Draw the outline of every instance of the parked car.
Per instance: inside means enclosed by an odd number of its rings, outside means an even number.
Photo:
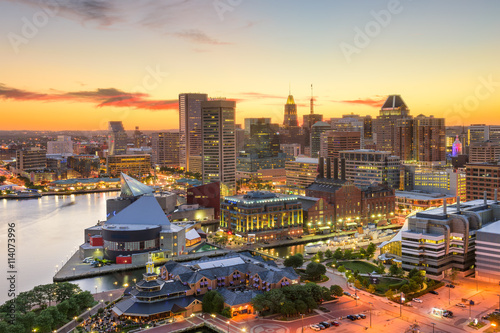
[[[325,326],[327,328],[329,328],[331,325],[329,323],[322,321],[324,322],[320,322],[319,324]]]
[[[467,307],[466,306],[465,304],[461,303],[457,303],[456,306],[463,308]]]
[[[327,328],[321,324],[316,324],[321,330],[325,330]]]
[[[345,317],[351,320],[352,321],[358,320],[356,319],[358,318],[352,315],[348,315]]]
[[[446,287],[453,288],[455,288],[455,285],[451,284],[447,284]]]
[[[347,296],[351,296],[352,295],[348,292],[346,291],[345,290],[343,294]]]
[[[435,295],[439,295],[439,293],[437,291],[433,290],[432,290],[428,292]]]
[[[364,314],[358,314],[357,316],[361,318],[362,319],[366,319],[366,315]]]
[[[84,259],[83,262],[84,263],[90,263],[94,260],[93,257],[88,257]]]
[[[359,300],[359,296],[358,296],[355,294],[351,296],[353,299]]]
[[[443,313],[443,317],[452,318],[453,316],[453,312],[451,311],[446,311]]]
[[[310,328],[315,331],[320,331],[321,329],[320,327],[314,324],[310,325]]]
[[[340,326],[340,323],[336,321],[332,321],[329,323],[333,326]]]
[[[419,303],[423,303],[423,301],[422,300],[418,298],[414,298],[413,301]]]

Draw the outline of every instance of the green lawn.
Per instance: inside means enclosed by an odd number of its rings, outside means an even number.
[[[392,288],[390,289],[399,289],[402,285],[406,283],[406,280],[397,279],[388,277],[384,277],[379,280],[379,284],[375,285],[376,289],[376,293],[380,295],[384,295],[391,286]]]
[[[347,269],[351,270],[353,273],[356,269],[357,270],[362,274],[371,273],[377,269],[377,266],[374,265],[367,262],[359,261],[345,261],[339,263],[338,266],[342,265]]]

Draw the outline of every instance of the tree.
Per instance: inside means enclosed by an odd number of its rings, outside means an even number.
[[[334,253],[333,256],[336,260],[339,260],[343,258],[343,253],[341,249],[342,248],[337,247],[337,248]]]
[[[359,252],[361,256],[361,258],[363,258],[367,256],[367,253],[365,249],[363,248],[362,247],[359,251]]]
[[[352,249],[347,249],[346,251],[345,249],[344,255],[344,259],[349,260],[352,258],[352,253],[353,253]]]
[[[312,262],[308,264],[306,268],[305,273],[309,278],[311,280],[318,280],[320,279],[322,275],[326,273],[326,268],[323,264]]]
[[[402,286],[400,290],[400,292],[402,292],[404,294],[408,294],[410,292],[410,288],[408,284],[406,284]]]
[[[331,250],[329,249],[328,248],[325,252],[325,256],[327,259],[331,259],[333,258],[333,254]]]
[[[458,274],[458,270],[454,268],[453,268],[451,272],[450,277],[451,281],[454,282]]]
[[[223,317],[224,316],[228,318],[231,318],[232,317],[231,313],[231,309],[229,307],[225,307],[220,313]]]
[[[211,314],[219,313],[223,310],[224,304],[224,299],[220,293],[214,290],[211,290],[206,293],[203,297],[202,302],[202,311],[208,313],[213,313]]]
[[[302,266],[304,261],[302,256],[300,255],[292,255],[285,259],[284,264],[285,267],[290,267],[297,268]]]
[[[346,272],[346,270],[344,266],[342,265],[338,267],[337,270],[341,273]]]
[[[354,284],[357,289],[361,289],[362,288],[362,284],[361,283],[357,278],[354,282]]]
[[[253,298],[251,302],[253,306],[256,311],[261,312],[269,309],[268,302],[266,297],[265,294],[260,294]],[[203,312],[207,312],[209,311],[205,311],[204,304],[203,306]]]
[[[394,264],[390,266],[389,271],[392,276],[398,276],[404,274],[404,271],[396,264]]]
[[[386,269],[384,264],[381,261],[378,265],[377,269],[377,273],[380,274],[385,274],[385,269]]]
[[[392,299],[394,296],[394,292],[390,289],[386,291],[385,295],[389,300],[393,300]]]
[[[367,291],[368,289],[368,293],[369,292],[373,294],[375,293],[376,289],[376,287],[372,284],[371,283],[368,287]]]
[[[355,278],[352,274],[350,277],[349,275],[348,282],[350,283],[354,283],[355,282]]]
[[[335,296],[339,297],[343,295],[343,288],[338,285],[334,285],[330,286],[330,292]]]
[[[50,332],[54,323],[53,319],[49,312],[45,310],[40,313],[40,314],[36,319],[35,327],[38,328],[37,331],[42,332]]]
[[[1,184],[5,182],[7,178],[4,176],[0,176],[0,184]]]
[[[420,288],[419,284],[417,283],[412,279],[408,281],[410,282],[408,284],[409,288],[409,291],[413,293],[419,290]]]
[[[296,308],[293,302],[286,300],[280,308],[280,313],[285,316],[288,317],[288,316],[293,315],[297,312]]]
[[[366,255],[367,253],[368,258],[371,258],[374,254],[376,250],[376,245],[370,242],[370,243],[367,248],[366,251]]]
[[[321,287],[322,294],[322,298],[324,301],[328,301],[332,300],[331,294],[330,290],[326,287],[322,286],[324,287]]]

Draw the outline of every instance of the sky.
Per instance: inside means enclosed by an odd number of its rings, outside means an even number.
[[[0,130],[105,130],[110,120],[122,121],[128,131],[139,125],[141,130],[165,130],[178,128],[178,97],[179,93],[200,92],[237,101],[236,118],[239,124],[249,117],[271,117],[274,122],[282,123],[284,106],[290,90],[298,106],[299,119],[308,112],[312,83],[316,111],[327,119],[351,113],[376,116],[385,98],[393,93],[401,95],[414,117],[420,114],[446,117],[446,125],[500,124],[500,68],[499,64],[500,1],[422,0],[309,1],[287,0],[106,0],[0,0]]]

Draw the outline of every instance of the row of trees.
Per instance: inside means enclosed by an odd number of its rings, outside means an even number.
[[[67,282],[57,283],[36,286],[30,291],[20,293],[16,298],[3,304],[0,308],[0,313],[8,313],[12,301],[15,303],[16,311],[25,314],[35,308],[45,309],[51,302],[55,302],[59,303],[82,291],[78,285],[73,284]]]
[[[229,318],[231,317],[231,313],[230,308],[224,306],[224,298],[219,292],[215,290],[211,290],[204,295],[202,301],[202,312],[214,314],[218,313]]]
[[[279,313],[286,317],[291,316],[308,313],[317,308],[323,301],[327,301],[332,299],[331,295],[332,293],[327,287],[321,287],[314,283],[308,283],[304,285],[292,285],[284,288],[272,290],[256,296],[252,301],[255,311],[264,312],[271,314]]]
[[[88,291],[82,292],[77,285],[71,285],[74,287],[66,289],[78,290],[78,293],[73,294],[68,297],[59,295],[59,294],[54,295],[55,299],[63,300],[55,306],[46,307],[46,303],[40,300],[35,303],[31,306],[24,302],[16,302],[20,297],[29,298],[30,296],[26,295],[20,296],[23,294],[27,294],[34,291],[22,293],[14,300],[15,304],[21,306],[16,311],[13,319],[7,311],[3,312],[10,307],[9,301],[2,306],[1,310],[0,333],[26,333],[33,332],[48,333],[62,326],[91,306],[95,303],[93,296]],[[26,310],[32,308],[33,305],[37,307],[33,310]],[[39,289],[36,294],[42,294]],[[24,312],[18,310],[24,310]]]
[[[178,168],[170,167],[161,167],[160,170],[162,172],[169,172],[181,174],[184,174],[184,176],[197,179],[200,180],[202,179],[202,175],[199,173],[186,171],[182,169]]]

